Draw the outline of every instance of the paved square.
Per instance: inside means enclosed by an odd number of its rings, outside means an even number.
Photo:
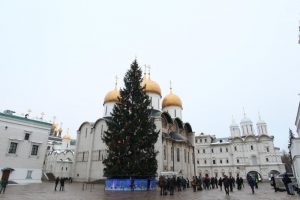
[[[106,192],[103,185],[95,185],[91,192],[89,187],[83,192],[81,183],[65,184],[65,191],[61,192],[54,192],[54,183],[41,183],[43,184],[19,185],[9,185],[7,188],[6,194],[0,194],[0,199],[11,200],[26,200],[32,199],[36,200],[43,199],[58,200],[62,199],[83,200],[95,199],[100,200],[116,200],[120,199],[125,200],[132,200],[136,199],[141,200],[157,200],[155,199],[175,200],[238,200],[262,199],[269,200],[282,200],[299,199],[299,196],[290,196],[285,193],[287,192],[279,192],[275,193],[268,183],[259,184],[259,188],[254,195],[251,194],[251,190],[249,186],[245,184],[245,188],[241,191],[237,191],[236,188],[233,193],[230,193],[230,196],[225,196],[225,192],[218,189],[205,191],[193,192],[191,188],[188,189],[182,192],[175,192],[175,196],[160,196],[159,189],[154,192]]]

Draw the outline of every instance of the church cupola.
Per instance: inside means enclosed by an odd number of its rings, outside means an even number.
[[[162,106],[163,112],[168,112],[172,118],[178,118],[182,119],[182,112],[183,108],[181,99],[176,95],[172,93],[172,87],[170,83],[170,93],[163,99]]]
[[[235,121],[233,117],[232,118],[232,124],[230,126],[231,137],[233,138],[236,137],[241,137],[240,129],[239,126]]]
[[[120,95],[119,89],[118,91],[117,86],[117,79],[116,77],[116,81],[114,90],[111,91],[107,93],[104,99],[103,108],[104,106],[104,112],[103,116],[106,117],[110,117],[114,107],[114,105],[120,100],[118,99]]]
[[[150,66],[146,66],[145,64],[145,71],[143,80],[141,84],[142,87],[145,87],[145,91],[146,93],[149,97],[151,101],[151,108],[156,110],[160,110],[161,93],[161,89],[159,85],[155,81],[151,80],[150,75]],[[146,71],[147,67],[149,69],[148,76],[147,75]]]
[[[241,121],[240,123],[243,135],[244,136],[250,135],[254,135],[253,123],[252,122],[246,115],[245,110],[244,112],[244,117]]]
[[[266,135],[268,134],[267,127],[267,123],[261,119],[261,116],[259,112],[258,116],[259,114],[259,119],[256,125],[257,125],[257,130],[259,135]]]

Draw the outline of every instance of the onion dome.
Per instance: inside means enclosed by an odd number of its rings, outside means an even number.
[[[120,95],[120,93],[118,89],[116,87],[115,89],[107,93],[104,99],[104,104],[111,102],[118,102],[118,98]]]
[[[162,104],[162,108],[164,108],[170,106],[177,106],[181,108],[182,110],[183,108],[181,99],[176,95],[174,94],[173,93],[171,89],[170,92],[163,100]]]
[[[71,140],[71,136],[67,133],[68,134],[64,135],[63,139],[66,140]]]
[[[148,92],[155,93],[161,96],[161,89],[159,85],[160,84],[158,84],[154,81],[149,78],[151,77],[147,78],[145,76],[141,84],[142,87],[146,86],[145,87],[146,94]]]

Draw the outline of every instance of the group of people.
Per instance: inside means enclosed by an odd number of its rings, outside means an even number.
[[[216,177],[212,177],[210,178],[207,173],[205,176],[206,177],[200,177],[194,176],[192,182],[193,191],[196,192],[197,190],[200,191],[204,189],[205,190],[216,189],[220,188],[221,192],[224,185],[224,188],[226,195],[229,195],[229,191],[233,192],[233,188],[236,187],[236,183],[237,185],[237,189],[240,190],[244,187],[243,179],[242,178],[238,176],[236,179],[231,176],[229,177],[225,175],[224,175],[223,179],[221,176],[219,179]]]
[[[55,186],[54,190],[57,191],[57,187],[60,182],[60,186],[59,191],[64,191],[64,189],[65,181],[69,181],[69,183],[72,183],[72,178],[70,177],[71,178],[61,177],[62,178],[57,177],[55,180]]]
[[[163,176],[160,176],[158,181],[158,185],[160,188],[160,195],[167,195],[169,191],[170,196],[171,195],[174,195],[175,188],[179,192],[186,189],[190,187],[190,182],[188,178],[186,178],[186,179],[181,176],[181,177],[171,176],[167,177]]]

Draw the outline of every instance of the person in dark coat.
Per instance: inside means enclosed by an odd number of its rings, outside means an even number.
[[[272,175],[271,180],[271,187],[272,185],[276,193],[277,191],[276,184],[274,175]]]
[[[65,178],[61,178],[60,181],[60,191],[64,191],[64,188]]]
[[[175,175],[174,177],[170,179],[170,187],[169,185],[170,189],[170,195],[174,195],[175,186],[176,182],[176,180]]]
[[[226,195],[229,195],[229,190],[230,182],[229,178],[225,175],[224,179],[223,177],[223,182],[224,188]]]
[[[147,182],[147,191],[151,190],[150,189],[151,183],[151,177],[148,177]]]
[[[291,177],[287,177],[289,176],[285,173],[284,178],[283,176],[282,181],[284,184],[288,195],[293,195],[289,189],[288,184],[292,182],[290,178]]]
[[[233,183],[234,185],[233,181],[234,181],[233,177],[230,176],[229,179],[229,184],[230,192],[233,192]]]
[[[254,188],[256,184],[255,178],[249,175],[247,179],[248,179],[248,182],[252,190],[252,194],[254,194],[255,193]]]
[[[223,178],[222,180],[221,176],[218,181],[218,185],[219,185],[221,192],[222,190]]]
[[[214,179],[215,183],[215,186],[218,190],[218,178],[216,176]]]
[[[134,191],[135,186],[134,179],[132,178],[130,178],[130,185],[131,191]]]
[[[55,180],[55,186],[54,190],[57,191],[57,186],[60,181],[59,177],[58,176]]]
[[[6,179],[2,179],[0,182],[1,182],[0,185],[0,195],[3,191],[3,195],[5,193],[6,187],[8,183],[8,180]]]

